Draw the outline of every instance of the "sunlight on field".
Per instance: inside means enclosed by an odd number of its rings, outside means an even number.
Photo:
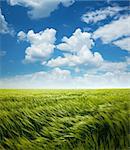
[[[128,148],[128,130],[129,126],[128,115],[128,111],[129,107],[128,102],[130,98],[130,89],[107,89],[105,90],[0,90],[0,149],[4,150],[10,149],[15,150],[49,150],[53,149],[60,150],[103,150],[113,150],[117,149],[120,150],[124,150]]]

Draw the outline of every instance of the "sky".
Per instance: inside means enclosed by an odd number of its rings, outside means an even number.
[[[130,0],[78,0],[4,0],[0,0],[0,56],[0,88],[126,88],[130,87],[130,11]]]

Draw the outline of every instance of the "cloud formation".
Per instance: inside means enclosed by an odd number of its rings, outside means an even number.
[[[23,62],[34,62],[38,61],[43,62],[52,54],[55,47],[54,42],[55,44],[56,38],[55,39],[56,31],[55,29],[51,29],[47,28],[47,29],[38,33],[34,33],[33,29],[32,31],[31,29],[27,34],[22,31],[19,32],[18,35],[19,40],[25,40],[30,43],[30,46],[26,48],[25,53],[25,61]]]
[[[17,5],[21,6],[26,7],[29,9],[28,12],[29,17],[33,19],[45,18],[46,17],[50,16],[50,15],[54,10],[58,9],[59,4],[61,4],[65,7],[68,7],[74,3],[74,0],[8,0],[9,4],[12,6]]]
[[[25,35],[27,34],[22,31],[20,31],[17,35],[19,41],[23,41],[26,40],[27,36]]]
[[[70,77],[70,71],[66,70],[62,70],[59,68],[54,68],[53,70],[46,72],[42,71],[40,72],[36,72],[31,74],[21,75],[9,78],[5,78],[1,80],[0,81],[0,88],[31,88],[57,88],[61,86],[62,84],[63,86],[64,87],[67,82]],[[67,84],[66,85],[67,87]]]
[[[109,43],[120,38],[124,36],[129,36],[130,34],[130,24],[129,26],[130,20],[130,16],[123,16],[124,17],[120,17],[118,20],[114,21],[113,21],[110,23],[100,27],[94,32],[94,34],[93,38],[96,39],[100,38],[103,42],[104,43]]]
[[[130,52],[130,37],[126,37],[128,38],[124,38],[120,40],[114,41],[113,44],[119,47],[124,50],[126,50]]]
[[[0,33],[3,34],[9,34],[13,35],[14,31],[13,29],[9,27],[9,25],[4,16],[2,13],[1,8],[0,10]]]
[[[0,50],[0,57],[2,57],[6,55],[6,51]]]
[[[102,63],[103,59],[101,55],[98,52],[92,53],[92,51],[90,50],[94,44],[92,38],[91,39],[91,34],[86,32],[82,32],[81,29],[76,29],[76,30],[72,35],[72,36],[68,38],[69,37],[63,37],[62,42],[64,42],[58,45],[57,44],[57,48],[62,51],[64,56],[62,57],[60,56],[54,59],[51,59],[48,63],[47,65],[52,67],[61,66],[75,66],[81,64],[94,64],[98,65],[98,64]]]
[[[69,36],[71,37],[64,36],[61,41],[57,44],[55,43],[61,39],[56,40],[56,30],[52,28],[50,29],[48,28],[43,31],[36,33],[32,30],[27,33],[20,31],[17,36],[19,41],[25,41],[30,44],[25,50],[25,57],[24,62],[34,63],[39,62],[50,71],[46,71],[36,72],[31,74],[19,75],[14,77],[6,78],[1,79],[1,88],[8,88],[12,87],[17,88],[100,88],[117,87],[115,88],[124,87],[129,87],[130,83],[129,73],[128,70],[130,63],[129,57],[124,57],[124,61],[120,62],[112,62],[104,59],[99,52],[94,52],[92,48],[93,48],[95,44],[97,39],[101,39],[103,43],[108,44],[113,44],[119,47],[124,50],[130,51],[129,47],[130,39],[130,25],[129,27],[130,17],[125,15],[113,21],[98,28],[95,32],[91,33],[84,31],[78,28]],[[114,6],[116,7],[108,7],[86,15],[88,15],[85,21],[88,23],[95,23],[102,20],[106,19],[108,16],[112,17],[116,14],[124,9],[120,7]],[[13,0],[9,0],[12,1],[12,5],[21,5],[32,9],[27,13],[32,13],[32,18],[37,18],[37,9],[40,3],[42,7],[43,3],[50,8],[50,4],[49,1],[41,2],[40,0],[38,5],[34,0],[29,1]],[[52,12],[58,7],[59,3],[61,3],[66,7],[70,6],[74,2],[66,1],[56,1],[52,3],[53,10],[46,10],[49,11],[40,17],[48,16]],[[43,11],[45,11],[43,6]],[[35,15],[33,14],[35,11]]]
[[[109,72],[102,74],[89,74],[87,73],[82,76],[78,76],[72,77],[72,76],[68,70],[62,70],[58,68],[56,68],[51,71],[47,72],[44,72],[44,71],[33,73],[34,74],[21,75],[13,77],[1,79],[0,84],[0,88],[114,88],[112,87],[117,88],[130,87],[130,77],[129,79],[130,73],[126,72],[119,72],[115,73]]]
[[[111,7],[113,6],[107,6],[109,7],[102,8],[98,10],[95,11],[91,11],[84,14],[81,18],[82,21],[86,23],[95,23],[103,20],[107,18],[108,17],[112,17],[119,13],[120,12],[127,9],[127,7],[123,7],[115,6]]]

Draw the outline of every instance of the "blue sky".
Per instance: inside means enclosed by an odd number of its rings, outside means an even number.
[[[28,1],[24,0],[2,0],[1,3],[0,20],[1,18],[0,41],[0,59],[1,67],[0,74],[1,88],[93,88],[116,87],[129,87],[130,83],[129,75],[130,65],[130,17],[129,15],[130,11],[129,0],[120,1],[106,0],[86,0],[82,1],[68,0],[54,0],[56,1],[48,0],[32,0]]]

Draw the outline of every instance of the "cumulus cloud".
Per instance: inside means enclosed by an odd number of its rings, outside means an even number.
[[[125,16],[121,17],[117,20],[116,21],[112,21],[112,22],[103,26],[102,26],[95,31],[93,37],[95,39],[96,39],[100,38],[103,42],[104,43],[109,43],[120,38],[124,36],[129,36],[130,34],[130,24],[129,26],[130,20],[130,16]]]
[[[23,40],[23,39],[30,43],[30,46],[26,48],[25,53],[25,58],[24,62],[33,62],[40,61],[41,63],[43,62],[52,54],[55,47],[54,42],[55,44],[56,37],[55,39],[56,31],[55,29],[48,29],[47,27],[47,29],[38,33],[34,33],[33,29],[32,31],[31,29],[27,34],[22,31],[19,32],[18,35],[19,40]]]
[[[82,32],[81,29],[77,28],[79,29],[76,29],[76,30],[70,38],[66,37],[63,37],[62,42],[64,42],[60,44],[56,47],[59,49],[65,51],[75,52],[80,51],[80,50],[84,45],[89,49],[94,45],[93,40],[91,38],[91,34],[87,32]]]
[[[26,7],[30,10],[28,10],[28,16],[29,14],[30,18],[35,19],[42,18],[50,16],[50,15],[54,10],[58,9],[59,4],[61,4],[65,7],[68,7],[74,3],[74,0],[8,0],[8,1],[11,6],[18,5],[25,7]]]
[[[119,47],[123,50],[126,50],[130,52],[130,37],[126,38],[124,38],[120,40],[115,41],[112,43]]]
[[[20,31],[17,35],[17,36],[20,42],[21,41],[26,40],[26,33],[25,33],[22,31]]]
[[[44,71],[33,73],[34,74],[20,75],[15,77],[5,78],[0,80],[0,88],[111,88],[116,87],[114,88],[125,87],[130,87],[130,77],[129,79],[130,73],[126,72],[119,72],[115,73],[109,72],[102,74],[85,74],[82,76],[77,76],[73,77],[68,70],[62,70],[58,68],[56,68],[51,71],[47,72],[44,72]]]
[[[91,38],[91,34],[86,32],[82,32],[81,29],[76,29],[76,30],[70,38],[66,37],[63,37],[62,42],[64,42],[58,45],[57,44],[57,48],[62,51],[63,51],[64,55],[64,57],[59,56],[59,57],[50,60],[47,65],[52,67],[59,66],[75,66],[81,64],[94,64],[98,65],[98,64],[102,63],[103,59],[101,55],[98,52],[92,53],[90,49],[91,49],[94,44],[92,39]]]
[[[1,8],[0,11],[0,33],[3,34],[9,34],[13,35],[14,34],[14,30],[13,29],[9,27],[9,25],[4,16],[2,13]]]
[[[127,7],[122,7],[116,6],[110,7],[112,6],[107,6],[109,7],[102,8],[98,10],[94,11],[91,11],[84,14],[81,18],[82,21],[88,23],[95,23],[99,21],[101,21],[107,18],[108,17],[112,17],[119,13],[120,12],[127,9]]]

